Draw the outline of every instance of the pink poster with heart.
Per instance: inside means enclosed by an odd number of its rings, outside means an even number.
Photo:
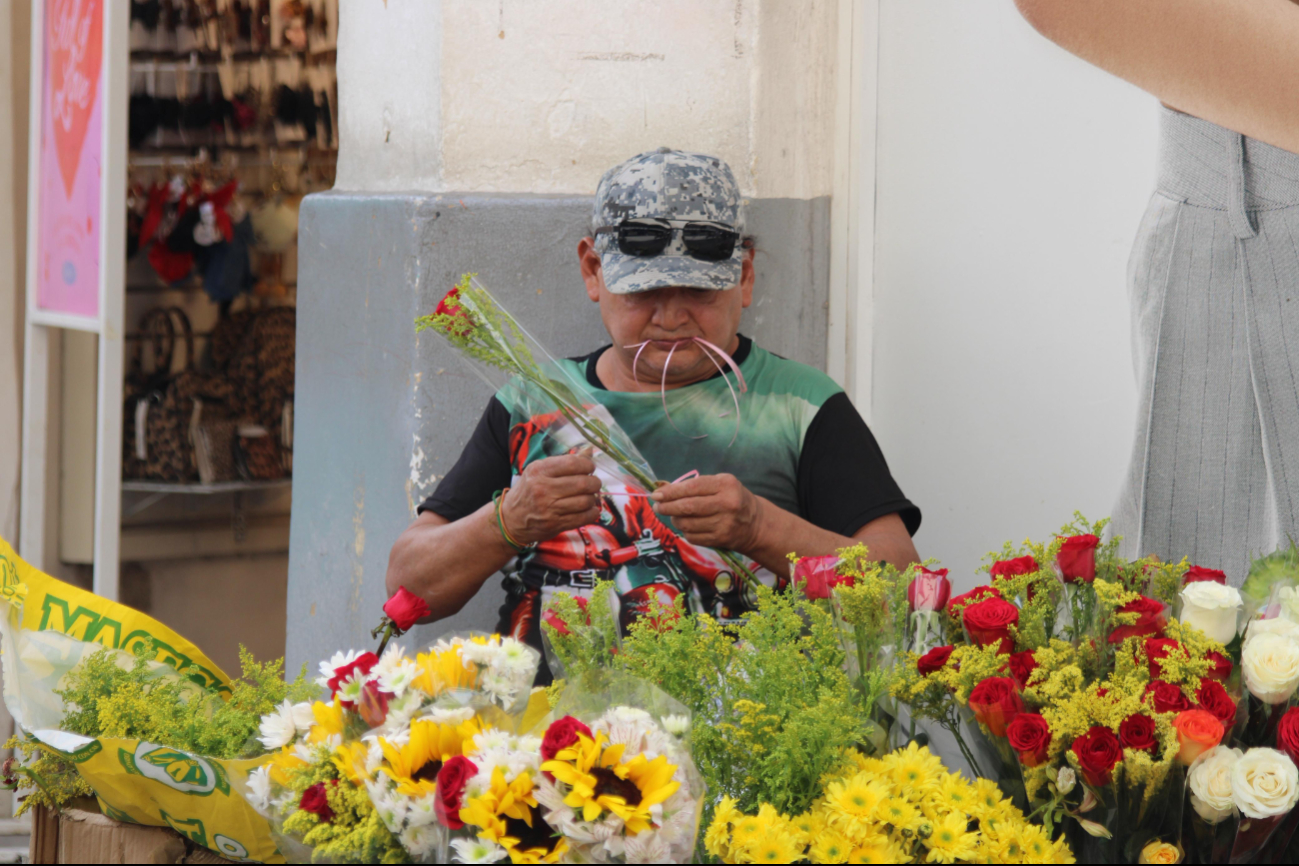
[[[102,56],[103,48],[103,0],[44,0],[44,49],[39,166],[36,304],[40,310],[97,318],[99,313],[100,255],[100,209],[103,168]]]

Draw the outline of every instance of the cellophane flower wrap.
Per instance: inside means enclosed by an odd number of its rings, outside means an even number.
[[[693,857],[706,788],[689,749],[690,710],[649,683],[612,673],[594,693],[577,685],[565,688],[555,710],[555,717],[542,739],[542,774],[536,795],[548,824],[564,838],[574,860],[589,862],[689,862]]]
[[[1063,831],[1081,860],[1136,862],[1143,857],[1166,857],[1181,841],[1187,768],[1199,755],[1228,740],[1238,726],[1239,678],[1230,645],[1238,612],[1229,592],[1194,590],[1188,594],[1210,612],[1198,620],[1216,635],[1173,618],[1190,564],[1120,558],[1117,540],[1103,542],[1105,521],[1093,525],[1080,516],[1048,542],[1008,545],[990,557],[989,583],[950,599],[944,623],[945,644],[924,654],[912,653],[900,667],[892,692],[917,715],[937,722],[953,733],[962,756],[978,775],[997,779],[1017,804],[1040,821],[1052,839]]]
[[[447,340],[508,405],[527,417],[556,443],[557,453],[579,449],[591,455],[606,496],[614,498],[643,497],[664,483],[583,379],[557,360],[510,314],[472,274],[466,274],[442,300],[433,314],[417,319],[417,331],[432,330]],[[717,559],[718,577],[722,586],[755,579],[756,563],[731,551],[698,548],[703,556]]]
[[[426,651],[410,655],[399,645],[389,645],[382,655],[359,651],[340,652],[320,664],[319,683],[329,698],[286,707],[263,718],[261,729],[264,746],[278,750],[268,764],[252,772],[241,786],[248,801],[274,824],[286,857],[339,862],[442,862],[445,858],[448,831],[438,820],[440,772],[448,763],[474,753],[487,735],[509,736],[539,723],[549,709],[544,693],[531,688],[540,654],[515,639],[498,635],[466,634],[441,639]]]
[[[862,744],[871,754],[882,755],[899,742],[916,737],[914,726],[906,732],[899,728],[898,707],[888,691],[899,652],[911,646],[927,646],[938,633],[939,618],[951,589],[945,570],[932,571],[922,566],[913,566],[903,571],[872,559],[865,545],[859,544],[838,550],[834,556],[790,557],[792,581],[809,603],[830,611],[838,632],[847,674],[853,686],[856,703],[871,725]]]

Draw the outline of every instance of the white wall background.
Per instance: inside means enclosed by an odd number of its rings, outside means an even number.
[[[1110,513],[1128,457],[1135,407],[1125,275],[1128,251],[1154,181],[1157,103],[1153,98],[1071,56],[1034,32],[1018,15],[1011,0],[885,0],[880,4],[872,423],[897,479],[925,514],[916,542],[923,557],[938,557],[950,568],[956,588],[970,588],[983,555],[1006,541],[1048,536],[1080,508],[1093,520]]]

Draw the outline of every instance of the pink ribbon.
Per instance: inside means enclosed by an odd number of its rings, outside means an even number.
[[[696,336],[685,340],[674,341],[665,360],[661,382],[661,397],[665,414],[670,424],[679,434],[694,439],[706,438],[708,434],[690,436],[676,426],[671,416],[666,397],[666,382],[672,356],[678,346],[684,342],[695,342],[714,365],[726,383],[734,403],[736,415],[736,423],[735,430],[727,447],[733,444],[741,427],[741,413],[738,396],[747,392],[747,385],[739,366],[727,352],[704,338]],[[639,359],[646,346],[655,341],[644,342],[623,347],[637,349],[633,362],[633,378],[639,388],[638,368]],[[738,393],[726,376],[726,372],[712,353],[717,352],[735,374],[739,387]]]

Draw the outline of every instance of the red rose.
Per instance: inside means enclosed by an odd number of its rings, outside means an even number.
[[[1159,743],[1155,735],[1156,726],[1154,720],[1146,714],[1133,714],[1121,723],[1119,729],[1119,739],[1124,748],[1139,751],[1144,751],[1154,756]]]
[[[1191,705],[1179,686],[1158,679],[1148,684],[1142,697],[1152,696],[1154,711],[1158,713],[1178,713],[1191,709]]]
[[[922,676],[926,676],[943,668],[946,664],[954,650],[954,646],[941,646],[930,650],[917,660],[917,669]]]
[[[398,591],[383,605],[383,611],[394,623],[399,630],[406,631],[416,624],[418,620],[431,615],[432,611],[423,599],[409,591],[404,587],[399,587]]]
[[[910,608],[914,611],[927,611],[942,610],[948,602],[951,586],[947,576],[949,569],[930,570],[921,566],[918,575],[908,586],[907,595]]]
[[[1227,582],[1225,573],[1223,571],[1196,566],[1192,566],[1184,575],[1182,580],[1183,586],[1196,582],[1203,581],[1210,581],[1225,585]]]
[[[1113,769],[1123,758],[1122,747],[1118,739],[1108,727],[1094,726],[1085,734],[1074,741],[1071,748],[1077,758],[1085,781],[1093,787],[1103,787],[1111,782]]]
[[[1276,737],[1276,744],[1278,749],[1284,752],[1295,762],[1299,764],[1299,707],[1292,707],[1282,716],[1278,723]]]
[[[1234,665],[1226,656],[1216,651],[1212,651],[1205,654],[1205,658],[1213,662],[1214,667],[1207,672],[1206,676],[1211,679],[1224,683],[1231,677]]]
[[[969,696],[969,706],[978,720],[987,727],[993,736],[1001,737],[1006,736],[1007,725],[1020,713],[1024,711],[1024,705],[1013,679],[1002,677],[987,678],[974,687]]]
[[[989,572],[991,578],[1019,576],[1036,572],[1040,570],[1035,557],[1027,555],[1008,560],[995,562]]]
[[[1178,641],[1167,638],[1151,638],[1144,643],[1148,661],[1149,674],[1152,680],[1159,679],[1162,675],[1162,660],[1172,651],[1181,648]]]
[[[578,740],[579,734],[593,740],[595,738],[588,726],[572,716],[565,716],[550,724],[543,737],[540,749],[541,756],[543,762],[553,760],[558,752],[575,744]],[[547,773],[547,778],[553,778]]]
[[[446,315],[451,317],[453,323],[446,329],[452,334],[463,337],[469,334],[476,326],[471,316],[459,303],[460,287],[455,287],[440,300],[435,310],[435,315]]]
[[[1100,541],[1096,535],[1087,534],[1066,538],[1057,555],[1057,564],[1064,582],[1069,583],[1080,581],[1090,584],[1096,576],[1095,553]]]
[[[314,814],[323,822],[331,822],[334,817],[334,812],[329,806],[324,782],[318,782],[307,788],[302,794],[299,805],[300,810]]]
[[[1220,721],[1229,732],[1236,722],[1237,706],[1220,682],[1213,679],[1203,678],[1196,694],[1196,699],[1200,708],[1208,712]]]
[[[966,593],[957,596],[951,599],[946,608],[949,615],[957,616],[962,605],[968,605],[989,598],[1001,598],[1001,592],[992,586],[983,585],[976,588]]]
[[[368,674],[378,661],[378,657],[372,652],[367,652],[361,654],[351,662],[335,669],[333,675],[327,682],[327,686],[332,693],[336,694],[341,683],[354,674],[361,676]]]
[[[1018,624],[1019,608],[1000,598],[989,598],[964,607],[962,614],[962,620],[971,641],[981,646],[986,646],[996,643],[999,647],[998,652],[1008,654],[1013,651],[1013,641],[1009,633],[1009,626]]]
[[[1032,650],[1011,654],[1009,659],[1008,666],[1012,677],[1020,689],[1027,688],[1029,677],[1038,666]]]
[[[831,583],[832,579],[838,577],[836,569],[840,561],[837,556],[802,557],[794,565],[792,576],[795,586],[800,587],[809,600],[829,599],[832,587],[839,582]]]
[[[1007,735],[1010,746],[1016,751],[1022,764],[1026,767],[1035,767],[1041,765],[1046,759],[1051,740],[1050,728],[1045,719],[1037,713],[1022,712],[1017,714],[1007,727]]]
[[[458,755],[449,759],[442,767],[437,775],[435,809],[436,816],[443,825],[454,830],[462,829],[465,825],[458,815],[463,803],[463,794],[466,783],[478,772],[478,767],[468,758]]]
[[[1164,603],[1141,595],[1135,600],[1121,607],[1117,612],[1127,614],[1138,614],[1138,619],[1132,625],[1119,625],[1109,634],[1108,642],[1116,644],[1129,637],[1143,637],[1161,634],[1167,623]]]

